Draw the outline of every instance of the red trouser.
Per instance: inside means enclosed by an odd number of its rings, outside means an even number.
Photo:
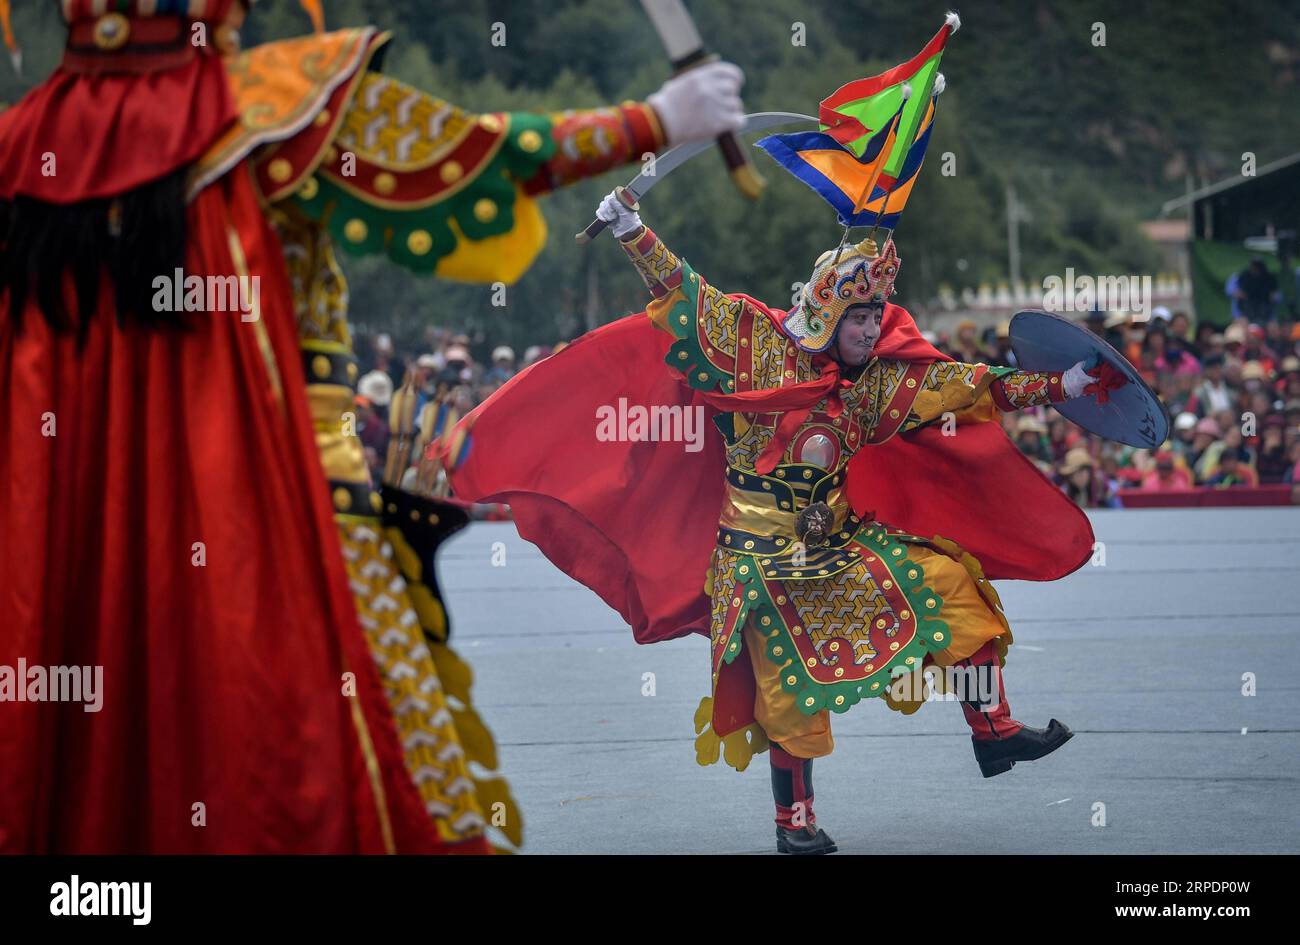
[[[976,672],[966,674],[967,690],[959,693],[961,703],[963,713],[976,741],[994,740],[1008,737],[1020,731],[1022,724],[1011,718],[1009,706],[1004,697],[1001,669],[994,641],[988,641],[968,658],[954,663],[953,667],[964,669],[974,668]],[[811,781],[812,759],[795,756],[783,749],[778,742],[772,741],[770,751],[773,791],[776,804],[776,823],[788,830],[816,824],[812,809],[813,795]]]
[[[813,797],[811,778],[812,759],[803,759],[790,754],[773,741],[770,747],[770,758],[773,791],[776,808],[776,824],[787,829],[798,829],[808,826],[815,826],[816,820],[812,807]]]
[[[979,692],[972,689],[960,694],[964,697],[974,696],[969,702],[965,697],[961,702],[963,713],[975,739],[980,741],[1001,739],[1013,735],[1022,728],[1022,724],[1012,719],[1008,703],[1005,699],[1001,668],[994,641],[989,641],[968,658],[954,663],[955,667],[975,667],[979,675]]]

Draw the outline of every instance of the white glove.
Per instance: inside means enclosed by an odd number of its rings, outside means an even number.
[[[1062,384],[1066,399],[1073,399],[1082,395],[1084,387],[1097,379],[1086,373],[1086,361],[1080,361],[1063,373],[1062,378]]]
[[[621,240],[638,231],[642,226],[642,222],[637,212],[629,208],[617,197],[615,192],[611,192],[604,199],[598,207],[596,213],[597,218],[609,224],[609,228],[615,237]]]
[[[725,132],[737,132],[743,127],[744,113],[739,93],[744,77],[742,70],[736,65],[726,62],[711,62],[691,69],[666,81],[658,91],[648,96],[647,101],[657,114],[670,146],[691,140],[712,139]]]

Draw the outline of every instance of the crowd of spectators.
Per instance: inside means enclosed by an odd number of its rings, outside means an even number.
[[[359,432],[375,482],[381,479],[389,440],[389,408],[394,392],[410,379],[416,391],[415,425],[445,422],[448,411],[425,411],[429,404],[455,409],[452,418],[464,415],[527,365],[553,353],[564,345],[528,347],[520,359],[510,346],[500,345],[492,349],[486,365],[473,357],[469,335],[435,327],[426,333],[422,351],[398,351],[388,333],[361,336],[355,341],[362,372],[357,384],[356,408]],[[412,456],[412,464],[418,462],[419,456]]]
[[[1125,355],[1166,405],[1173,421],[1169,439],[1156,450],[1134,449],[1087,433],[1051,409],[1041,408],[1003,416],[1004,427],[1023,453],[1083,507],[1122,507],[1122,490],[1162,491],[1291,484],[1291,502],[1300,502],[1300,323],[1255,322],[1243,316],[1222,329],[1208,324],[1195,325],[1188,314],[1157,307],[1148,321],[1122,314],[1090,313],[1081,322]],[[940,349],[961,360],[1014,365],[1006,321],[980,335],[971,321],[961,323],[951,336],[934,338]]]
[[[1243,316],[1224,328],[1194,322],[1187,314],[1156,307],[1149,319],[1093,311],[1079,321],[1125,355],[1166,404],[1173,422],[1169,439],[1157,450],[1144,450],[1118,444],[1087,433],[1050,408],[1038,408],[1004,415],[1004,427],[1021,452],[1082,507],[1122,507],[1124,490],[1159,491],[1289,484],[1293,502],[1300,504],[1300,323],[1258,322]],[[520,358],[510,346],[495,346],[485,364],[473,357],[468,336],[436,328],[426,335],[424,352],[397,352],[386,333],[357,339],[363,370],[357,393],[359,432],[377,479],[382,470],[388,437],[388,404],[410,370],[418,395],[416,416],[431,416],[422,409],[429,402],[450,404],[461,417],[522,368],[562,347],[530,346]],[[923,332],[939,349],[961,361],[1015,366],[1007,321],[980,332],[974,322],[964,321],[951,333]]]

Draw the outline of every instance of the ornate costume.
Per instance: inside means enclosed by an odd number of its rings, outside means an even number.
[[[511,502],[522,535],[623,613],[641,643],[701,631],[711,639],[713,692],[696,714],[697,756],[702,765],[724,757],[739,770],[771,742],[780,848],[832,849],[811,815],[811,759],[831,752],[830,715],[876,695],[903,712],[914,712],[927,697],[921,674],[930,665],[982,672],[993,695],[961,695],[985,777],[1052,750],[1070,735],[1058,722],[1038,731],[1012,720],[1000,689],[1000,666],[1012,637],[989,577],[1056,578],[1082,565],[1093,544],[1088,521],[1016,452],[995,421],[1001,411],[1061,400],[1070,377],[953,362],[922,340],[905,310],[886,302],[900,263],[891,241],[879,253],[870,241],[823,256],[793,311],[775,311],[746,295],[721,293],[680,260],[649,230],[640,226],[621,243],[655,298],[646,311],[597,330],[509,383],[462,422],[471,447],[451,477],[460,496]],[[581,410],[619,401],[710,412],[721,435],[694,456],[664,441],[592,445],[553,431],[581,425]],[[884,303],[883,329],[870,362],[851,371],[827,353],[848,308]],[[538,469],[539,444],[524,432],[547,412],[549,468]],[[658,355],[689,388],[646,376]],[[681,562],[674,587],[657,555]],[[563,479],[582,468],[580,490]],[[716,532],[700,523],[716,514]]]
[[[0,850],[101,852],[486,851],[489,820],[518,844],[522,822],[503,780],[473,775],[469,762],[496,767],[494,740],[469,703],[470,670],[447,646],[448,626],[434,580],[433,549],[467,520],[462,507],[395,489],[415,437],[410,397],[393,397],[395,477],[381,490],[371,483],[351,410],[357,371],[347,324],[347,286],[334,249],[381,253],[414,270],[468,281],[513,281],[546,240],[536,196],[665,145],[657,111],[644,103],[552,115],[472,114],[376,72],[386,34],[358,28],[238,50],[239,0],[169,3],[62,0],[70,41],[62,68],[0,119],[0,209],[14,211],[0,242],[5,252],[0,359],[10,441],[0,457],[0,551],[8,580],[0,613],[6,663],[101,664],[115,692],[96,716],[66,707],[21,706],[0,738]],[[207,310],[178,329],[159,325],[130,296],[129,248],[163,245],[190,274],[261,282],[243,314]],[[53,283],[39,277],[32,233],[60,223],[66,205],[85,215],[90,241],[55,260]],[[174,234],[143,230],[137,192],[185,207]],[[58,175],[40,173],[47,151],[61,162]],[[206,824],[191,823],[193,804],[205,806]]]
[[[1059,721],[1035,730],[1012,719],[1001,687],[1001,667],[1012,637],[990,578],[1054,579],[1079,568],[1092,548],[1088,520],[1018,453],[996,422],[1001,412],[1095,393],[1099,401],[1127,381],[1109,364],[1040,373],[955,362],[923,340],[907,312],[889,302],[900,265],[894,242],[847,244],[851,225],[894,226],[921,167],[943,82],[936,70],[943,47],[960,20],[950,13],[934,38],[913,60],[874,77],[849,83],[821,103],[821,132],[772,136],[759,143],[836,209],[846,240],[819,258],[794,308],[787,312],[711,286],[642,225],[633,201],[616,189],[596,212],[619,240],[654,298],[646,311],[598,329],[508,383],[459,424],[470,445],[450,475],[462,498],[510,502],[521,534],[622,614],[643,644],[698,631],[711,639],[712,690],[695,715],[697,759],[704,765],[724,758],[739,770],[769,745],[779,852],[824,853],[837,849],[813,816],[812,760],[832,751],[830,716],[874,696],[909,714],[927,700],[926,670],[961,702],[985,778],[1053,751],[1072,735]],[[591,410],[613,403],[636,405],[650,420],[617,442],[585,433]],[[673,420],[688,411],[712,418],[719,435],[684,453],[675,449]]]
[[[945,418],[954,425],[991,420],[998,411],[1062,400],[1060,373],[1038,375],[980,364],[874,358],[855,379],[839,376],[826,397],[809,408],[776,413],[734,412],[726,434],[727,482],[710,580],[714,677],[747,649],[758,684],[758,726],[804,758],[828,754],[831,746],[827,710],[842,711],[865,697],[903,691],[890,683],[900,668],[917,673],[928,660],[948,666],[998,639],[1003,654],[1011,637],[996,594],[976,560],[942,536],[916,536],[855,514],[848,497],[847,467],[856,453]],[[824,355],[848,306],[888,299],[899,264],[892,240],[878,256],[872,242],[823,256],[795,308],[777,323],[740,297],[726,295],[686,269],[649,230],[624,245],[656,298],[647,315],[678,339],[668,363],[692,361],[691,385],[723,392],[763,391],[815,382],[834,364]],[[830,522],[811,537],[800,527],[799,514],[821,506]]]

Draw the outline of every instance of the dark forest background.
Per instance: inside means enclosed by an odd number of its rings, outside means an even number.
[[[1156,273],[1161,256],[1136,226],[1186,189],[1240,173],[1243,152],[1253,152],[1261,165],[1300,150],[1300,4],[1290,0],[1156,2],[1152,0],[1001,0],[957,3],[963,26],[950,42],[941,67],[948,81],[925,168],[898,231],[901,302],[923,311],[942,284],[958,289],[1007,279],[1006,185],[1013,184],[1028,216],[1021,226],[1022,272],[1029,283],[1072,266],[1079,272]],[[324,0],[328,27],[372,23],[395,32],[384,69],[400,78],[472,110],[554,110],[645,98],[668,76],[665,57],[636,0],[549,0],[545,2]],[[545,203],[552,238],[532,269],[510,291],[506,309],[491,307],[489,290],[412,277],[382,259],[345,259],[352,285],[354,322],[414,341],[429,323],[467,328],[478,343],[551,343],[642,305],[643,290],[619,252],[603,241],[583,250],[572,241],[605,192],[634,173],[619,171],[555,195]],[[818,101],[845,81],[879,72],[915,54],[943,21],[943,3],[842,0],[687,0],[707,44],[746,70],[746,109],[814,112]],[[714,284],[780,302],[841,233],[827,205],[754,151],[771,187],[758,204],[739,198],[714,155],[704,155],[656,188],[643,204],[643,217]],[[63,33],[53,0],[14,0],[14,26],[27,55],[24,77],[0,67],[0,101],[13,101],[56,67]],[[294,0],[261,0],[245,30],[245,45],[306,32],[309,22]],[[506,24],[506,46],[491,45],[492,23]],[[955,175],[939,173],[943,153],[955,155]],[[795,23],[804,24],[806,47],[791,44]],[[1097,23],[1104,24],[1106,46],[1092,45]]]

